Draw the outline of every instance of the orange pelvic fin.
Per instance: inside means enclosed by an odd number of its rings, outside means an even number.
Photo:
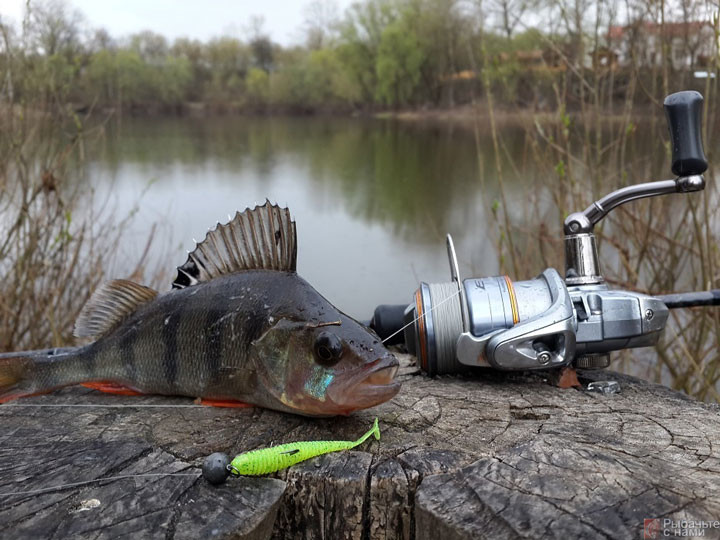
[[[119,384],[107,382],[90,382],[86,383],[83,383],[82,386],[110,394],[130,396],[139,396],[144,394],[133,389]]]
[[[202,405],[223,408],[243,408],[254,407],[254,405],[239,401],[235,400],[226,400],[201,398],[197,401]]]

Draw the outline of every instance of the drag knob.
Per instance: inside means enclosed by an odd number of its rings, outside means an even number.
[[[672,148],[672,172],[680,177],[699,175],[706,171],[708,164],[704,152],[701,137],[701,117],[703,98],[699,92],[693,91],[682,91],[667,96],[664,102],[664,106],[670,132]]]
[[[574,362],[575,367],[581,369],[602,369],[607,368],[610,364],[610,358],[609,354],[601,353],[588,353],[577,357]]]

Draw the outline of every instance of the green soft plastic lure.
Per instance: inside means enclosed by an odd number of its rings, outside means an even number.
[[[231,474],[239,476],[244,475],[254,476],[268,474],[286,468],[313,457],[328,453],[355,448],[364,442],[373,434],[376,440],[380,440],[380,431],[376,417],[373,427],[361,437],[355,441],[313,441],[288,443],[269,448],[259,449],[238,455],[233,459],[228,468]]]

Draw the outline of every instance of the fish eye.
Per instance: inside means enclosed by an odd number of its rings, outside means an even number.
[[[343,351],[343,346],[341,341],[335,334],[325,331],[319,333],[315,339],[314,350],[316,359],[319,364],[328,367],[334,365],[341,358]]]

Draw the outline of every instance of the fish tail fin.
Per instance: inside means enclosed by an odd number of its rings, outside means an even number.
[[[371,435],[375,437],[376,440],[380,440],[380,432],[377,417],[374,421],[373,427],[354,443],[353,446],[354,447],[359,445],[366,441]]]
[[[31,357],[14,355],[4,358],[0,356],[0,404],[21,397],[34,394],[38,392],[33,387],[33,381],[34,363]]]
[[[19,398],[48,392],[58,388],[85,381],[82,366],[77,366],[74,362],[78,359],[77,349],[73,348],[28,351],[12,353],[0,353],[0,404]]]

